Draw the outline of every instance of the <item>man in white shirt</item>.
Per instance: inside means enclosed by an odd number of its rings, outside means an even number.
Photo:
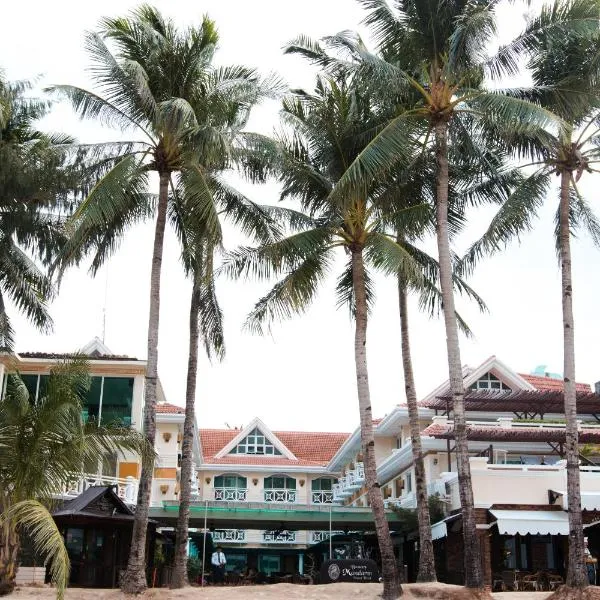
[[[226,562],[226,558],[220,546],[217,546],[214,553],[212,555],[211,562],[213,570],[213,582],[216,584],[223,583],[224,581],[225,568]]]

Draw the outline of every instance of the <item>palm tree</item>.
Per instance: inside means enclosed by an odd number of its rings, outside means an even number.
[[[499,76],[518,72],[520,55],[534,44],[541,34],[558,40],[568,32],[589,30],[595,26],[597,17],[576,1],[560,12],[543,8],[524,33],[490,57],[484,53],[496,32],[495,9],[500,0],[482,0],[449,2],[442,0],[419,2],[412,0],[398,0],[393,9],[383,0],[360,0],[368,11],[366,22],[373,32],[382,57],[372,54],[344,33],[333,38],[334,44],[362,57],[358,69],[377,88],[388,88],[388,93],[405,95],[407,88],[418,93],[420,99],[407,110],[401,102],[399,111],[357,157],[333,190],[333,197],[341,197],[350,190],[362,188],[400,162],[406,167],[413,159],[415,142],[421,144],[424,150],[433,144],[436,166],[435,219],[451,393],[453,397],[457,464],[462,512],[465,559],[465,583],[467,587],[482,588],[484,583],[479,554],[471,481],[464,406],[464,390],[452,280],[452,258],[449,241],[449,191],[452,174],[449,162],[450,142],[462,146],[469,151],[473,162],[478,162],[482,172],[488,171],[487,164],[473,140],[477,127],[466,126],[465,122],[485,120],[500,123],[528,123],[542,127],[556,122],[553,116],[517,94],[503,94],[499,88],[488,92],[482,85],[484,75]],[[328,68],[339,68],[308,45],[304,48],[301,40],[298,48]]]
[[[518,189],[500,208],[483,237],[471,247],[464,261],[472,267],[482,255],[489,255],[503,247],[513,238],[532,227],[539,208],[545,202],[553,174],[560,178],[556,241],[561,268],[562,290],[564,376],[564,397],[566,424],[567,491],[569,500],[569,553],[566,585],[573,588],[582,588],[588,585],[585,563],[581,503],[576,395],[574,325],[572,298],[573,292],[570,240],[573,231],[582,230],[590,235],[596,244],[600,246],[600,223],[589,205],[579,191],[578,182],[585,172],[598,172],[600,131],[597,126],[600,110],[598,87],[600,73],[597,53],[600,31],[597,27],[589,36],[575,35],[565,37],[559,41],[542,38],[529,54],[528,66],[533,76],[533,88],[520,93],[555,114],[560,124],[557,128],[540,132],[526,128],[513,132],[490,132],[504,136],[519,156],[528,156],[533,160],[526,166],[534,170],[528,178],[539,191],[535,194],[524,194]],[[593,0],[586,4],[590,13],[598,14],[599,4]],[[566,10],[568,2],[556,2],[555,10]]]
[[[0,401],[0,525],[0,595],[14,590],[21,531],[31,536],[35,548],[45,559],[50,568],[51,578],[57,587],[58,597],[62,598],[69,576],[69,561],[62,537],[49,511],[54,498],[62,493],[68,483],[82,473],[86,464],[97,464],[98,457],[128,451],[138,452],[146,463],[153,455],[142,435],[128,428],[113,426],[101,427],[94,421],[85,422],[82,415],[82,407],[90,382],[87,362],[77,357],[70,361],[60,364],[51,370],[47,386],[37,401],[29,396],[28,390],[17,374],[9,377],[6,394]]]
[[[418,287],[422,279],[422,254],[406,241],[399,245],[386,230],[390,218],[382,211],[389,203],[389,188],[384,181],[363,190],[361,194],[349,194],[335,201],[331,200],[331,191],[347,167],[361,150],[380,121],[372,99],[357,80],[341,76],[334,78],[318,77],[314,94],[299,90],[284,101],[283,119],[292,129],[291,133],[279,136],[280,154],[279,176],[283,186],[281,199],[294,198],[299,200],[303,211],[288,219],[291,229],[289,236],[254,248],[247,247],[231,252],[224,262],[223,270],[234,277],[249,276],[260,278],[283,277],[257,304],[249,315],[247,326],[260,333],[275,320],[303,312],[315,297],[320,284],[329,272],[338,248],[343,248],[349,258],[337,284],[339,304],[348,305],[355,322],[355,362],[360,415],[362,451],[364,455],[367,496],[372,509],[381,556],[385,598],[397,598],[401,591],[375,463],[373,424],[366,355],[366,336],[369,307],[373,299],[373,281],[369,271],[373,268],[395,275],[399,273],[407,282]],[[418,231],[430,217],[430,211],[422,204],[395,211],[395,223],[406,232]]]
[[[218,36],[213,22],[205,17],[201,26],[180,32],[154,8],[142,5],[127,18],[103,19],[100,33],[86,34],[86,46],[93,59],[92,73],[99,88],[99,94],[72,86],[56,86],[52,90],[68,98],[82,117],[90,118],[134,132],[142,139],[126,142],[93,145],[85,151],[95,159],[89,172],[98,179],[74,215],[69,243],[63,257],[63,265],[79,260],[84,253],[93,250],[92,273],[96,272],[130,226],[155,214],[156,221],[152,260],[148,333],[148,363],[146,376],[144,430],[149,443],[154,444],[158,346],[160,283],[163,242],[169,204],[176,192],[185,197],[193,218],[215,239],[219,236],[218,208],[202,165],[219,160],[225,167],[238,164],[252,172],[254,152],[260,154],[260,136],[246,134],[230,136],[227,126],[230,116],[250,111],[251,107],[278,86],[275,80],[263,81],[254,70],[238,66],[217,68],[211,65]],[[135,593],[145,589],[145,545],[153,467],[149,465],[142,468],[129,563],[122,584],[124,591]],[[227,201],[230,210],[239,210],[242,219],[253,217],[236,195],[229,195]],[[159,180],[157,201],[147,193],[150,172],[157,172]],[[107,42],[114,44],[115,54],[107,47]]]
[[[14,333],[6,305],[8,299],[41,331],[49,331],[52,323],[46,304],[53,294],[52,282],[45,271],[33,259],[47,266],[58,252],[64,240],[63,225],[70,192],[78,186],[78,170],[76,164],[70,161],[62,150],[62,145],[72,140],[66,136],[44,133],[36,129],[36,123],[48,113],[49,105],[46,101],[26,97],[34,83],[28,81],[14,82],[3,81],[0,74],[0,163],[0,276],[0,350],[12,351]]]

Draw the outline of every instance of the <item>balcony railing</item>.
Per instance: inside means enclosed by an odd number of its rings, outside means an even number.
[[[226,501],[245,502],[247,499],[247,489],[241,488],[214,488],[214,499],[218,501]]]
[[[222,530],[215,530],[212,534],[213,542],[226,543],[237,543],[246,541],[246,530],[236,529],[224,529]]]
[[[329,540],[330,535],[330,531],[310,531],[310,543],[318,543]],[[332,531],[331,536],[339,535],[343,535],[345,533],[342,531]]]
[[[162,454],[157,457],[156,462],[156,466],[159,468],[176,468],[180,466],[180,462],[178,454]]]
[[[322,490],[320,491],[312,491],[311,495],[312,503],[315,504],[331,504],[333,501],[333,490]]]
[[[289,489],[264,489],[264,502],[285,503],[295,503],[297,496],[297,491]]]
[[[77,496],[92,486],[116,486],[119,498],[128,504],[136,504],[139,481],[132,477],[122,478],[86,473],[87,474],[74,475],[73,479],[66,485],[63,491],[64,495],[72,497]]]
[[[341,488],[340,484],[338,483],[332,485],[332,489],[333,501],[334,503],[338,503],[343,501],[343,498],[340,492]]]
[[[340,478],[339,479],[339,488],[338,492],[341,497],[344,497],[352,495],[352,491],[349,487],[349,478],[348,476],[344,476]]]
[[[262,538],[264,543],[294,543],[296,540],[296,531],[263,531]]]

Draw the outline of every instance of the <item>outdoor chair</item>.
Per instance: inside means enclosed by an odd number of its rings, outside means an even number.
[[[555,590],[562,585],[563,585],[564,581],[562,577],[560,575],[554,574],[548,574],[548,579],[550,592]]]
[[[521,589],[525,591],[526,590],[539,591],[539,585],[540,575],[539,571],[538,573],[524,575],[521,580]]]
[[[502,572],[502,580],[504,584],[506,590],[512,591],[516,591],[519,589],[516,571],[512,570],[506,570]]]
[[[498,591],[499,592],[506,591],[506,589],[502,576],[502,574],[498,573],[494,573],[492,579],[493,583],[492,586],[492,591],[494,592]]]

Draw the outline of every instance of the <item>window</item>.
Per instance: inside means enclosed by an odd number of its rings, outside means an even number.
[[[281,452],[270,443],[258,428],[254,428],[247,437],[242,440],[231,452],[231,454],[242,454],[265,455],[281,455]]]
[[[247,489],[247,481],[246,477],[235,475],[221,475],[215,477],[214,482],[214,488],[220,488]]]
[[[264,479],[264,489],[285,489],[296,490],[296,479],[285,476],[273,476]]]
[[[110,424],[131,425],[131,417],[133,398],[133,387],[134,379],[123,377],[103,377],[101,420],[104,425]]]
[[[487,373],[482,377],[471,385],[470,388],[471,391],[511,391],[511,388],[510,388],[491,373]]]
[[[412,473],[408,472],[405,477],[406,479],[406,491],[407,493],[411,493],[412,491]]]
[[[328,478],[321,478],[312,480],[312,491],[329,491],[332,489],[333,481],[335,480]]]

